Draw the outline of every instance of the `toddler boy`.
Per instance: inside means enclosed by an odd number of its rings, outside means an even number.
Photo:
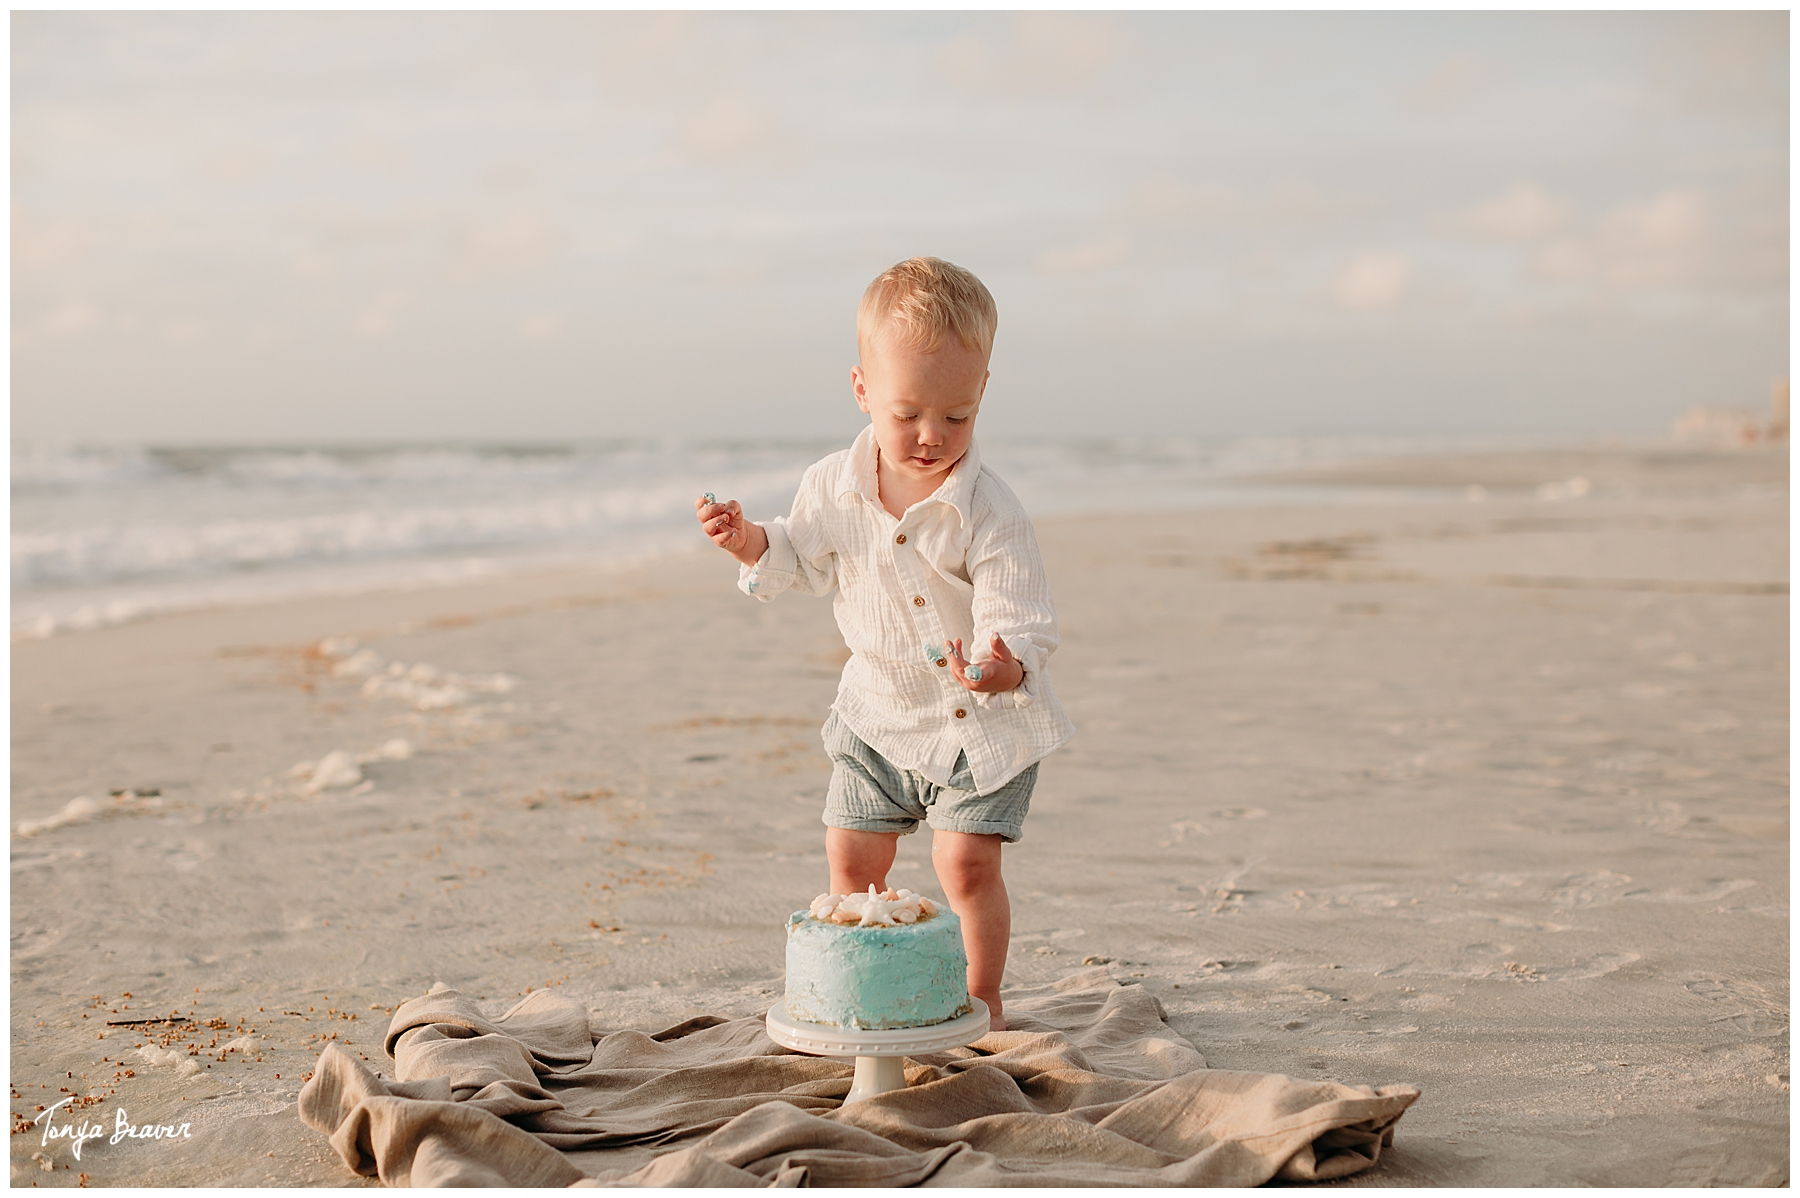
[[[1001,845],[1019,840],[1039,762],[1074,733],[1051,688],[1046,662],[1058,643],[1056,619],[1031,522],[1012,491],[982,462],[972,434],[986,382],[997,319],[993,298],[973,273],[934,257],[897,263],[868,286],[858,309],[859,364],[851,369],[852,392],[871,423],[851,445],[808,468],[788,517],[747,523],[737,501],[697,500],[697,517],[708,536],[740,562],[740,589],[765,602],[784,590],[834,597],[835,616],[851,654],[822,735],[833,766],[823,818],[833,894],[885,890],[898,838],[924,821],[933,829],[932,862],[951,907],[962,919],[970,993],[987,1003],[995,1031],[1005,1027],[999,993],[1010,936],[1010,907],[1001,874]]]

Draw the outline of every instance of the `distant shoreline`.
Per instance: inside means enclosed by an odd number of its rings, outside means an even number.
[[[1316,468],[1277,472],[1241,480],[1247,483],[1403,487],[1481,487],[1489,489],[1531,489],[1579,477],[1596,486],[1691,489],[1735,485],[1785,485],[1789,479],[1789,453],[1786,445],[1737,448],[1697,447],[1672,442],[1635,447],[1602,445],[1524,452],[1513,451],[1429,454],[1363,460]]]
[[[1197,466],[1140,449],[1146,458],[1119,457],[1124,441],[1112,443],[1091,462],[1079,446],[1049,445],[1054,459],[1026,462],[1047,446],[1023,443],[993,455],[1038,521],[1168,509],[1334,506],[1513,497],[1563,500],[1788,484],[1786,447],[1712,448],[1649,440],[1544,447],[1383,453],[1290,468],[1270,468],[1266,452],[1253,469],[1233,471],[1230,452]],[[291,560],[157,578],[98,579],[69,586],[14,586],[13,640],[39,639],[177,613],[332,597],[463,587],[512,578],[604,575],[705,549],[688,543],[678,510],[679,479],[655,478],[660,515],[623,526],[611,541],[591,545],[557,542],[406,548],[385,555]],[[541,491],[555,503],[583,505],[586,477],[539,479],[528,472],[493,491],[471,494],[464,511],[479,513],[488,493],[496,508],[528,509]],[[798,468],[765,461],[744,501],[755,519],[782,507],[784,470],[798,477]],[[385,481],[359,500],[372,509],[418,501]],[[99,512],[113,492],[104,487],[86,491],[83,501]],[[34,534],[14,527],[14,578],[18,579],[21,548]],[[721,462],[686,467],[700,477],[723,472]],[[297,503],[288,524],[319,519]],[[628,476],[617,485],[611,501],[637,484]],[[328,483],[309,493],[338,501]],[[129,505],[133,492],[121,488],[116,502]],[[175,530],[191,541],[207,530]],[[1255,458],[1233,441],[1219,446]],[[1165,447],[1197,448],[1172,439]]]

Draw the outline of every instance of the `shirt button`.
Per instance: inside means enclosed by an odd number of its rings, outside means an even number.
[[[903,533],[896,536],[896,544],[904,545],[907,541],[907,535]]]
[[[939,657],[941,658],[936,659],[935,664],[939,667],[943,667],[947,665],[947,659]]]
[[[967,713],[966,709],[960,707],[955,710],[954,714],[956,718],[961,719],[966,717]]]
[[[922,607],[926,605],[926,599],[922,596],[914,596],[912,602],[917,607]]]

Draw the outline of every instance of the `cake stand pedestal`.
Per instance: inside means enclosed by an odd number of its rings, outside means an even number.
[[[990,1012],[982,1000],[971,997],[973,1011],[950,1021],[922,1027],[885,1030],[847,1029],[797,1020],[779,1003],[766,1015],[767,1034],[775,1043],[802,1053],[822,1056],[855,1058],[855,1070],[852,1088],[845,1100],[846,1104],[905,1087],[902,1060],[906,1056],[964,1046],[989,1032]]]

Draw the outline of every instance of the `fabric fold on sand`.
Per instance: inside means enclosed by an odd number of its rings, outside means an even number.
[[[966,1048],[907,1059],[908,1088],[845,1107],[852,1062],[793,1053],[768,1040],[762,1019],[701,1016],[655,1034],[599,1029],[583,1007],[548,990],[533,993],[497,1019],[485,1018],[471,997],[446,989],[408,1001],[395,1012],[386,1040],[395,1076],[382,1078],[335,1046],[327,1047],[299,1098],[300,1118],[323,1133],[352,1170],[391,1185],[800,1185],[1246,1185],[1339,1178],[1373,1166],[1419,1090],[1406,1084],[1370,1087],[1210,1069],[1192,1045],[1169,1028],[1155,997],[1096,968],[1006,998],[1011,1031],[989,1034]],[[629,1167],[605,1168],[609,1151]]]

